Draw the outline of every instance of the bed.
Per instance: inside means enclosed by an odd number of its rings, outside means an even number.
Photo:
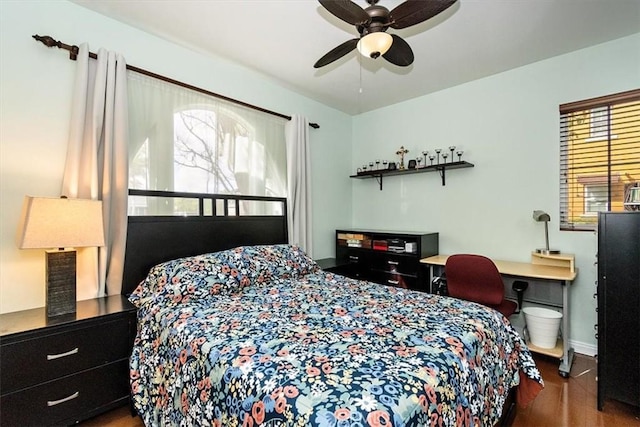
[[[254,245],[248,237],[242,245],[156,263],[130,294],[130,299],[138,308],[138,330],[130,362],[132,403],[146,425],[243,426],[354,426],[497,425],[503,416],[511,391],[515,390],[519,404],[526,405],[544,385],[527,346],[503,316],[484,306],[445,297],[355,280],[324,271],[298,247],[280,242],[282,235]],[[137,236],[137,245],[144,241],[144,236]]]

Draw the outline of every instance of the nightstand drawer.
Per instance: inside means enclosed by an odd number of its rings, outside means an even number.
[[[0,363],[0,381],[3,395],[9,393],[38,384],[129,357],[130,348],[127,338],[130,334],[129,318],[122,318],[90,326],[64,330],[62,332],[2,345]]]
[[[21,426],[68,425],[79,420],[75,418],[79,413],[85,417],[125,403],[129,396],[128,369],[127,359],[96,368],[20,391],[2,396],[0,407],[0,424],[4,427]]]

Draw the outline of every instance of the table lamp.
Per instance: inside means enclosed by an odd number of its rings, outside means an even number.
[[[81,247],[94,247],[105,246],[102,210],[102,202],[97,200],[58,198],[46,198],[25,196],[17,237],[17,244],[20,249],[47,249],[46,254],[46,310],[49,317],[72,313],[76,312],[76,252],[74,248]]]
[[[545,248],[540,248],[536,249],[536,253],[539,253],[547,255],[554,254],[559,254],[560,252],[559,250],[551,249],[549,247],[548,224],[550,220],[550,215],[543,211],[539,210],[533,210],[533,219],[538,222],[544,222],[545,226],[545,244],[546,242]]]

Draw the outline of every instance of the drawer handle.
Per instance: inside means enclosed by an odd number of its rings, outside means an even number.
[[[349,259],[353,261],[358,261],[359,259],[359,257],[357,256],[351,256],[350,254]]]
[[[60,358],[69,356],[78,353],[79,349],[76,347],[74,349],[64,353],[55,354],[51,355],[48,354],[47,356],[47,360],[54,360]]]
[[[398,263],[400,262],[394,261],[389,260],[387,261],[389,265],[396,265],[396,266],[400,264]]]
[[[387,282],[391,284],[396,285],[400,283],[398,280],[394,280],[388,279]]]
[[[47,406],[51,407],[74,399],[78,397],[79,396],[79,392],[75,392],[69,396],[58,400],[52,401],[47,401]]]

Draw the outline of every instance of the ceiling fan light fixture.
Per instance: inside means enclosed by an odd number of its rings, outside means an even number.
[[[378,32],[373,32],[366,35],[358,41],[357,46],[358,51],[365,57],[376,58],[386,53],[390,48],[393,42],[393,39],[391,35],[385,32],[380,31]]]
[[[363,56],[375,59],[381,56],[388,62],[397,66],[406,67],[412,64],[414,60],[414,55],[412,49],[406,41],[396,34],[389,35],[385,32],[389,27],[396,30],[407,28],[425,21],[439,14],[457,2],[459,0],[405,0],[390,11],[386,7],[377,5],[379,0],[366,0],[370,7],[363,8],[351,0],[318,0],[327,11],[342,21],[355,26],[356,30],[360,37],[351,39],[337,46],[324,55],[314,64],[314,68],[319,68],[327,65],[345,56],[356,48]]]

